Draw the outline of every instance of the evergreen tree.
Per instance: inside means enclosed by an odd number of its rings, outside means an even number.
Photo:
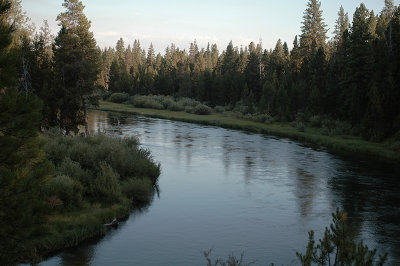
[[[21,45],[24,39],[29,39],[34,36],[35,28],[34,24],[30,23],[31,19],[27,17],[26,12],[22,12],[22,0],[10,0],[11,6],[8,11],[8,16],[7,20],[9,24],[14,26],[12,46],[17,46]]]
[[[310,56],[313,50],[316,50],[320,47],[324,47],[325,45],[327,29],[326,30],[326,25],[322,16],[322,11],[320,10],[321,2],[314,0],[309,0],[307,4],[307,8],[304,13],[303,17],[302,28],[301,26],[302,33],[300,37],[300,47],[302,52],[302,56],[306,57]]]
[[[245,72],[245,79],[249,89],[254,95],[255,99],[260,99],[261,95],[261,92],[262,78],[260,74],[260,64],[261,59],[253,42],[249,44],[249,50],[248,63]]]
[[[41,101],[30,91],[18,91],[15,78],[17,58],[15,54],[10,53],[9,47],[12,41],[12,34],[13,28],[9,25],[7,12],[11,6],[8,1],[0,0],[0,33],[2,37],[0,43],[0,163],[0,265],[13,265],[19,262],[18,259],[34,255],[33,240],[43,232],[44,212],[44,204],[41,186],[49,175],[51,170],[40,149],[40,142],[37,135],[41,120]]]
[[[300,70],[302,61],[301,57],[300,48],[297,35],[296,35],[294,40],[293,43],[293,47],[290,54],[290,67],[293,74],[296,74],[292,77],[296,80],[297,74]]]
[[[125,43],[122,37],[117,41],[116,45],[115,50],[116,48],[116,56],[119,63],[125,63]]]
[[[148,50],[146,63],[148,67],[153,67],[153,66],[155,62],[155,51],[152,43],[151,43],[149,48]]]
[[[367,106],[367,95],[371,80],[373,76],[372,70],[373,62],[371,42],[372,38],[370,30],[370,13],[363,3],[356,10],[353,16],[353,20],[350,38],[351,44],[349,68],[348,78],[347,82],[349,86],[348,89],[349,93],[347,98],[348,104],[348,113],[352,122],[356,124],[362,120],[364,114]]]
[[[29,59],[31,66],[32,88],[43,101],[43,120],[42,125],[46,128],[57,126],[57,116],[56,116],[58,107],[57,105],[58,99],[54,96],[56,95],[53,82],[53,50],[52,52],[53,39],[47,21],[45,21],[43,26],[37,35],[36,33],[31,50],[31,56]]]
[[[86,133],[88,136],[87,115],[87,104],[92,101],[96,104],[96,99],[93,95],[96,88],[96,83],[100,70],[100,55],[96,47],[96,42],[90,29],[90,23],[83,12],[84,6],[80,0],[64,0],[63,5],[67,10],[59,15],[57,19],[60,23],[61,29],[56,37],[54,49],[55,67],[60,102],[59,119],[60,127],[68,134],[72,131],[77,133],[79,124],[84,124]]]
[[[334,30],[335,29],[333,33],[334,35],[333,40],[333,44],[336,49],[341,44],[342,40],[343,33],[349,28],[349,20],[348,13],[345,13],[344,10],[343,6],[341,6],[339,11],[338,14],[338,20],[337,18]]]
[[[379,37],[383,38],[390,22],[390,21],[392,18],[396,8],[395,7],[393,0],[385,0],[385,6],[379,16],[379,18],[377,24],[377,33]]]

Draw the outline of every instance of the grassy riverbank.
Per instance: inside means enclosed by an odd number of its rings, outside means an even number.
[[[35,237],[21,243],[21,252],[17,261],[23,261],[32,262],[39,261],[48,254],[64,248],[74,246],[87,239],[104,235],[108,229],[104,224],[111,222],[115,217],[119,220],[126,218],[134,208],[145,205],[151,202],[160,171],[160,165],[154,161],[149,151],[140,147],[136,138],[119,138],[100,135],[85,137],[64,136],[56,132],[47,132],[41,136],[45,156],[52,166],[52,175],[42,184],[41,189],[43,224]]]
[[[100,103],[99,110],[140,115],[156,118],[159,118],[200,124],[217,126],[225,128],[243,130],[251,132],[266,134],[282,137],[286,137],[303,142],[325,147],[334,152],[340,153],[353,154],[364,157],[369,157],[385,161],[400,163],[400,152],[396,146],[394,140],[388,140],[384,142],[377,143],[364,140],[360,137],[337,135],[332,136],[324,135],[322,129],[318,128],[306,128],[303,133],[296,128],[291,126],[290,123],[275,123],[267,124],[241,119],[231,116],[218,113],[213,113],[209,115],[199,115],[182,112],[141,108],[136,108],[131,105],[114,103],[102,101]]]

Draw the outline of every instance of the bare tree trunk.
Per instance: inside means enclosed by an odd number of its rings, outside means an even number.
[[[88,137],[89,135],[88,121],[87,114],[87,109],[86,102],[83,96],[82,98],[82,103],[84,115],[84,119],[85,131],[85,136]]]

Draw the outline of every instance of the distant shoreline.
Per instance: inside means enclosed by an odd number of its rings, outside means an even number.
[[[104,101],[100,101],[98,110],[138,115],[156,118],[165,119],[214,126],[231,129],[242,130],[256,133],[265,134],[288,138],[302,142],[325,147],[329,150],[335,153],[350,155],[356,155],[356,157],[374,159],[391,163],[400,164],[400,152],[390,149],[390,142],[372,142],[364,140],[360,137],[348,136],[331,136],[323,135],[320,129],[312,128],[306,128],[305,132],[301,132],[287,123],[276,123],[268,124],[241,119],[217,113],[209,115],[199,115],[166,110],[160,110],[144,108],[136,108],[131,105],[113,103]]]

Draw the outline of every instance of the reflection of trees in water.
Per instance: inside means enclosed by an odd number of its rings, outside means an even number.
[[[245,156],[244,161],[245,170],[244,173],[245,183],[248,184],[251,180],[253,173],[254,162],[253,160],[254,158],[250,156]]]
[[[400,240],[398,237],[400,234],[400,197],[399,193],[400,189],[400,180],[397,178],[400,174],[397,170],[388,165],[382,166],[374,162],[366,162],[361,164],[357,162],[349,162],[344,164],[342,169],[340,169],[339,174],[329,179],[329,188],[335,197],[337,202],[340,202],[341,206],[348,214],[350,226],[356,229],[356,236],[359,236],[365,227],[370,228],[367,230],[373,232],[370,236],[374,237],[376,243],[381,243],[381,248],[386,249],[390,248],[389,252],[395,257],[396,263],[400,263]]]
[[[91,265],[91,262],[93,258],[95,248],[94,244],[97,244],[95,243],[88,244],[90,243],[86,244],[83,244],[73,249],[69,250],[63,252],[61,257],[63,266],[69,266],[73,265],[80,266],[87,266]]]
[[[314,209],[319,204],[315,201],[319,194],[325,190],[325,181],[331,168],[331,162],[332,158],[327,154],[317,152],[306,147],[295,145],[287,145],[287,151],[286,156],[287,166],[291,175],[289,181],[293,183],[294,189],[293,193],[297,200],[298,210],[302,218],[309,217],[310,214],[315,212]]]
[[[100,132],[104,132],[109,129],[108,120],[108,114],[107,112],[97,111],[89,111],[88,114],[88,124],[90,133],[92,134]]]
[[[313,201],[315,197],[316,191],[318,189],[318,185],[316,181],[316,177],[308,172],[301,168],[296,168],[295,189],[295,195],[297,198],[297,202],[299,206],[299,211],[302,216],[308,216],[312,212],[313,206]]]

